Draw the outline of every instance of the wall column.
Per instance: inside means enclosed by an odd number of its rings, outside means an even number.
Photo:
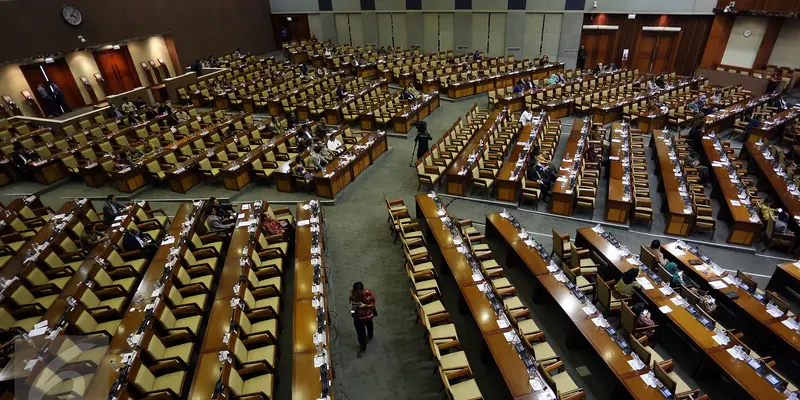
[[[753,69],[764,69],[768,63],[784,22],[784,18],[770,18],[766,31],[759,48],[755,59],[752,66]]]
[[[712,68],[721,63],[730,35],[733,26],[735,21],[735,17],[724,15],[716,15],[712,24],[711,31],[708,38],[700,65],[703,68]]]

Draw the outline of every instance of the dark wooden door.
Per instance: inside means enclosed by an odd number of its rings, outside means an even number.
[[[616,36],[616,31],[586,31],[583,35],[581,42],[586,48],[587,52],[587,58],[584,69],[592,69],[599,63],[606,65],[614,61],[613,56],[614,47]]]
[[[632,69],[639,69],[639,73],[648,73],[650,70],[656,48],[657,36],[651,35],[641,34],[637,42],[636,50],[633,56]]]
[[[672,71],[672,66],[670,65],[677,37],[673,35],[666,35],[662,36],[658,36],[653,63],[652,73],[659,74]]]
[[[106,83],[106,95],[111,95],[129,91],[140,86],[140,82],[128,50],[127,46],[123,46],[118,50],[110,50],[93,53],[100,72]]]
[[[48,80],[56,84],[63,93],[66,105],[73,109],[85,106],[86,104],[79,90],[68,64],[65,59],[61,58],[51,63],[41,63],[22,65],[20,67],[30,88],[41,105],[42,101],[37,90],[38,85],[42,84],[46,89]]]
[[[297,40],[310,39],[311,37],[310,28],[307,14],[283,14],[279,15],[272,15],[274,35],[276,39],[276,44],[285,41],[281,33],[282,29],[287,28],[288,41]],[[316,39],[322,41],[321,37]]]

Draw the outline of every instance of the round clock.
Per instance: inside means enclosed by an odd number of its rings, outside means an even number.
[[[62,16],[67,23],[73,26],[77,26],[81,24],[82,20],[82,15],[80,11],[75,7],[71,5],[64,5],[61,10]]]
[[[746,28],[743,32],[744,37],[750,37],[752,34],[752,30],[750,28]]]

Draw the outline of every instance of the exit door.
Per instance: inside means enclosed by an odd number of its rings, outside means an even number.
[[[94,53],[94,57],[104,81],[104,90],[107,95],[117,94],[129,91],[141,86],[141,84],[127,46],[122,46],[116,50],[113,49]]]

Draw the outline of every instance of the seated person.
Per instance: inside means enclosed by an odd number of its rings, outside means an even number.
[[[80,234],[79,239],[81,250],[87,253],[96,245],[100,243],[101,239],[104,234],[96,231],[94,223],[90,223],[85,225],[84,231]]]
[[[147,120],[151,120],[155,119],[158,114],[156,112],[152,107],[148,105],[148,106],[145,107],[145,117]]]
[[[524,91],[525,89],[525,85],[521,79],[520,82],[516,85],[513,88],[513,89],[512,93],[520,93]]]
[[[103,211],[104,219],[106,226],[110,226],[113,223],[114,219],[126,211],[126,207],[116,201],[116,196],[112,194],[107,196],[107,202],[103,206]]]
[[[700,107],[697,102],[698,101],[692,100],[686,105],[686,109],[687,109],[695,113],[699,113],[701,112]]]
[[[664,80],[663,75],[659,75],[656,79],[655,82],[658,87],[663,89],[666,85]]]
[[[473,55],[473,60],[476,61],[481,61],[482,58],[478,50],[475,50],[474,54]]]
[[[219,209],[212,206],[209,210],[209,214],[207,217],[207,222],[210,229],[224,237],[229,237],[233,229],[234,229],[235,223],[226,223],[223,218],[219,214]]]
[[[182,123],[187,122],[190,118],[189,114],[184,110],[179,110],[175,115],[178,123]]]
[[[762,220],[767,221],[775,217],[776,209],[771,208],[772,203],[772,199],[766,196],[762,201],[758,202],[760,208],[761,216]]]
[[[406,87],[401,94],[400,97],[401,100],[405,100],[409,101],[414,99],[414,95],[413,95],[408,87]]]
[[[121,110],[123,114],[128,114],[133,113],[136,111],[136,107],[133,103],[129,101],[127,97],[123,97],[122,101]]]
[[[336,90],[336,95],[340,100],[345,98],[348,96],[348,92],[347,91],[344,87],[343,85],[339,84]]]
[[[671,281],[670,283],[672,287],[680,287],[681,284],[683,284],[682,273],[678,269],[676,262],[667,262],[664,268],[671,276]]]
[[[632,306],[631,309],[636,317],[635,328],[653,327],[649,329],[642,329],[638,332],[648,337],[648,342],[652,345],[655,334],[655,322],[652,320],[650,312],[645,308],[644,303],[637,303]]]
[[[321,154],[322,148],[321,146],[317,144],[312,149],[312,151],[309,157],[310,162],[310,166],[316,171],[322,171],[327,164],[327,161],[325,161]]]
[[[211,197],[209,200],[210,207],[217,209],[219,216],[226,222],[231,222],[229,220],[233,219],[236,215],[231,204],[224,204],[219,201],[216,197]]]
[[[661,242],[657,239],[652,241],[649,247],[649,250],[653,255],[660,266],[664,266],[667,262],[661,250]]]
[[[784,211],[779,209],[779,212],[775,221],[775,231],[782,234],[792,234],[789,229],[788,225],[790,218],[789,214]]]
[[[639,283],[636,279],[639,273],[639,268],[633,268],[622,274],[622,275],[614,287],[617,292],[624,297],[628,298],[632,296],[634,289],[642,286]]]
[[[331,151],[335,153],[339,153],[340,151],[344,150],[343,147],[342,143],[337,140],[332,134],[328,139],[326,145],[327,148]]]
[[[128,251],[134,251],[139,250],[144,258],[149,259],[155,254],[157,247],[152,237],[146,234],[142,234],[137,228],[128,229],[123,237],[123,250]]]
[[[139,96],[134,104],[134,106],[138,109],[140,109],[146,106],[147,104],[141,96]]]
[[[549,58],[547,55],[545,55],[540,58],[539,63],[540,66],[545,66],[549,64],[550,63]]]
[[[328,127],[327,121],[325,117],[321,117],[317,125],[317,130],[326,133],[329,129],[329,125]]]

